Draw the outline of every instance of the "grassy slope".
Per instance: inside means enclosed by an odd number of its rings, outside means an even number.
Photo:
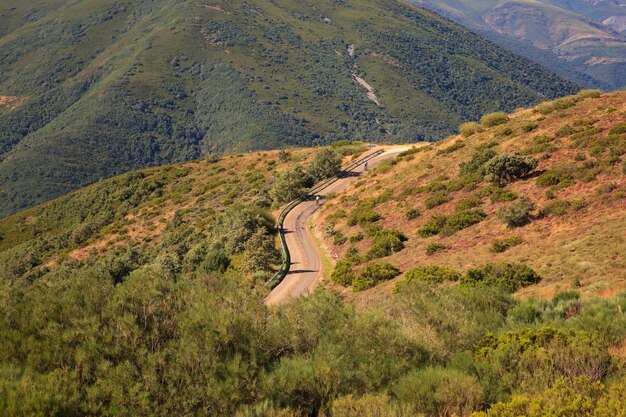
[[[328,0],[309,5],[291,0],[244,3],[223,1],[208,5],[194,1],[175,2],[170,0],[126,2],[83,0],[71,3],[32,3],[40,12],[30,21],[22,19],[23,1],[15,11],[5,13],[12,26],[0,38],[0,95],[19,97],[23,104],[15,109],[0,106],[0,217],[110,176],[141,167],[180,162],[216,152],[276,148],[286,144],[311,145],[339,137],[360,138],[379,141],[412,142],[446,137],[459,122],[499,108],[512,108],[574,91],[577,87],[520,58],[502,50],[434,14],[392,1],[355,0],[340,4]],[[353,70],[372,85],[383,107],[377,107],[352,79]],[[352,43],[356,47],[354,58],[346,52]]]
[[[366,179],[356,184],[327,205],[318,223],[324,222],[340,208],[350,214],[359,201],[388,193],[393,197],[374,208],[383,218],[379,224],[386,228],[397,228],[409,237],[406,248],[388,259],[404,271],[419,265],[444,265],[463,270],[490,262],[509,260],[525,262],[543,276],[542,283],[520,291],[523,296],[550,296],[561,290],[572,288],[573,279],[581,281],[581,294],[607,296],[626,290],[624,254],[626,250],[626,181],[623,170],[626,138],[623,134],[606,138],[610,129],[626,120],[625,93],[616,93],[580,101],[575,107],[556,111],[544,116],[531,109],[513,113],[506,125],[492,128],[465,139],[457,135],[410,157],[400,158],[395,163],[379,169]],[[477,192],[471,188],[447,193],[452,200],[434,209],[426,209],[424,201],[435,193],[427,192],[419,193],[418,187],[435,183],[448,184],[459,177],[459,163],[468,161],[477,147],[490,144],[497,153],[520,151],[532,152],[540,161],[534,176],[511,184],[507,188],[531,199],[541,209],[555,202],[584,202],[584,207],[577,210],[570,206],[564,215],[548,215],[520,228],[510,229],[496,218],[498,209],[514,203],[491,202],[489,198],[482,199],[481,208],[489,216],[483,222],[448,237],[419,238],[417,230],[435,214],[452,213],[457,202]],[[575,182],[564,187],[552,187],[553,199],[546,198],[549,187],[538,187],[536,177],[540,172],[560,170],[574,173]],[[494,239],[519,235],[525,242],[500,254],[490,253],[490,247]],[[347,227],[345,218],[338,218],[335,229],[348,237],[365,232],[362,226]],[[446,251],[427,256],[426,249],[432,242],[449,246]],[[408,220],[404,214],[411,209],[418,209],[422,214],[416,220]],[[354,246],[363,254],[372,243],[367,238]],[[547,145],[535,145],[535,138],[546,136],[555,140]],[[539,126],[529,133],[521,128],[532,120]],[[504,137],[497,135],[508,126],[514,133]],[[332,249],[339,253],[345,253],[350,243]],[[441,152],[454,144],[460,148],[449,153]],[[556,133],[565,126],[571,126],[577,133],[563,131]],[[382,286],[385,293],[392,288],[390,284]],[[476,186],[482,190],[488,183],[482,182]]]

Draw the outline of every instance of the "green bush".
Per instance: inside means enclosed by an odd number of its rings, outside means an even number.
[[[466,146],[464,142],[459,140],[453,144],[445,148],[441,149],[437,151],[436,155],[440,155],[449,154],[454,152],[465,147]]]
[[[335,283],[344,287],[351,286],[356,276],[353,270],[353,266],[351,262],[343,260],[345,261],[338,261],[331,275],[331,280]]]
[[[536,167],[538,163],[537,159],[528,156],[524,157],[516,153],[511,154],[504,154],[498,155],[491,159],[485,166],[485,174],[487,175],[487,179],[501,186],[527,176]]]
[[[563,137],[570,136],[577,132],[575,129],[568,125],[564,125],[559,129],[555,132],[556,137]]]
[[[507,237],[508,238],[497,239],[493,240],[491,246],[490,251],[494,253],[500,253],[504,252],[512,247],[519,245],[523,243],[523,239],[519,236],[515,236]]]
[[[560,175],[556,173],[551,171],[547,171],[539,176],[536,181],[537,185],[541,187],[547,187],[557,185],[561,182],[561,177]]]
[[[394,266],[388,263],[370,263],[359,273],[352,283],[352,289],[356,292],[371,288],[383,281],[391,280],[400,274],[400,270]]]
[[[536,284],[542,279],[534,270],[524,264],[510,263],[501,263],[499,264],[488,264],[481,268],[471,269],[467,271],[466,275],[461,278],[461,284],[466,285],[484,285],[500,287],[512,293],[521,288]]]
[[[481,207],[483,203],[482,198],[475,194],[456,202],[458,203],[454,206],[456,211],[462,211],[476,208]]]
[[[448,217],[441,231],[441,233],[448,236],[479,223],[487,217],[483,211],[479,209],[471,209],[469,210],[464,210],[455,212]]]
[[[422,266],[410,270],[405,273],[402,281],[403,285],[418,281],[441,283],[447,281],[457,281],[461,278],[461,274],[457,271],[451,268],[436,266]]]
[[[409,220],[413,220],[419,218],[421,215],[420,211],[416,209],[411,209],[406,212],[406,218]]]
[[[479,410],[484,399],[484,392],[479,382],[475,377],[454,369],[435,367],[430,367],[423,369],[415,370],[400,378],[393,390],[395,396],[401,403],[409,405],[415,415],[434,416],[467,416],[474,411]]]
[[[353,210],[348,219],[347,224],[350,226],[361,225],[365,225],[377,222],[382,218],[380,214],[376,213],[373,209],[365,206],[359,206]]]
[[[538,123],[532,122],[528,122],[522,125],[522,130],[526,132],[530,132],[538,128]]]
[[[514,133],[512,129],[508,126],[504,126],[494,130],[494,136],[499,138],[509,136],[513,134]]]
[[[201,270],[207,273],[215,272],[220,273],[224,273],[228,268],[230,266],[231,260],[226,254],[221,251],[213,251],[208,254],[204,260],[201,265]]]
[[[433,243],[429,244],[426,250],[426,255],[430,256],[435,254],[435,253],[447,250],[448,248],[447,246],[442,244],[436,243]]]
[[[506,123],[508,120],[508,115],[503,112],[495,112],[493,113],[487,114],[481,117],[480,124],[485,127],[491,127],[500,125]]]
[[[442,192],[439,192],[425,199],[425,205],[427,209],[431,209],[437,207],[446,203],[452,200],[452,197]]]
[[[474,122],[466,122],[468,123],[464,123],[459,127],[459,131],[462,137],[469,137],[473,135],[482,131],[482,127],[478,123]]]
[[[554,201],[543,207],[540,211],[540,216],[544,217],[549,216],[562,216],[566,214],[571,205],[568,201]]]
[[[499,202],[507,202],[516,200],[520,196],[514,191],[509,189],[503,188],[495,188],[491,194],[490,197],[492,203]]]
[[[535,204],[525,197],[522,197],[519,202],[509,207],[503,208],[498,211],[497,216],[502,222],[507,224],[510,228],[523,226],[531,222],[531,213],[535,208]]]
[[[420,237],[425,238],[429,237],[434,236],[440,233],[447,220],[447,216],[441,215],[435,215],[426,223],[418,229],[418,233]]]
[[[367,259],[374,259],[389,256],[404,249],[404,242],[408,240],[407,237],[396,229],[385,229],[377,231],[372,235],[373,239],[373,244],[367,254]]]

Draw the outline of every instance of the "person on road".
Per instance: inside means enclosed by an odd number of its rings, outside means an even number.
[[[364,170],[367,171],[368,169],[368,161],[365,161],[364,166]]]
[[[319,207],[320,203],[320,197],[318,194],[316,197],[316,203]]]

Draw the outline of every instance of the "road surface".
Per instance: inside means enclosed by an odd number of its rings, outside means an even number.
[[[298,205],[287,215],[284,221],[285,238],[291,257],[291,264],[290,271],[284,279],[266,298],[266,304],[271,305],[284,303],[291,297],[301,296],[309,293],[317,286],[322,276],[322,257],[314,243],[314,239],[307,225],[310,218],[319,207],[314,198]],[[321,201],[323,205],[323,197],[331,193],[336,193],[346,189],[348,185],[364,174],[364,166],[360,165],[345,178],[339,179],[318,194],[322,197]],[[391,158],[408,149],[407,147],[389,149],[380,155],[370,160],[368,164],[368,170],[373,169],[384,161]],[[377,151],[373,148],[370,152]]]

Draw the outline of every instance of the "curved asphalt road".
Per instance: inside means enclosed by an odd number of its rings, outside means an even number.
[[[285,303],[290,297],[295,297],[307,294],[317,286],[322,275],[322,260],[307,225],[309,219],[318,208],[316,201],[312,199],[304,202],[295,207],[286,217],[284,221],[285,239],[291,255],[291,264],[290,271],[281,283],[265,298],[268,305]],[[339,192],[347,188],[349,184],[356,180],[364,174],[364,166],[360,165],[345,178],[341,178],[319,193],[322,197],[331,193]],[[368,169],[372,169],[384,161],[391,158],[408,149],[408,147],[390,149],[369,161]]]

